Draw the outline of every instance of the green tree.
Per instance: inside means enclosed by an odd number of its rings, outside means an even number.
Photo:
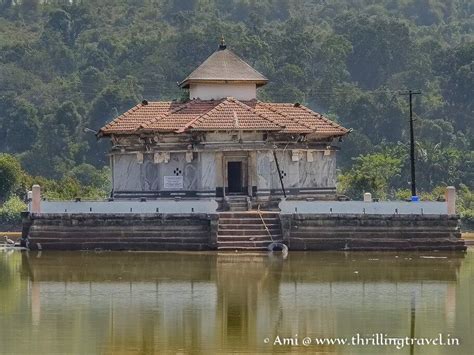
[[[258,98],[270,101],[303,102],[316,111],[326,114],[355,131],[343,141],[338,157],[339,167],[347,173],[356,162],[353,157],[381,153],[403,160],[401,178],[389,181],[390,189],[406,189],[409,177],[408,147],[403,145],[404,155],[398,155],[399,142],[408,143],[407,97],[400,97],[397,92],[408,88],[421,90],[423,95],[415,100],[415,135],[423,146],[417,147],[419,189],[426,191],[450,183],[472,186],[474,180],[472,126],[473,59],[472,15],[474,7],[470,1],[412,0],[402,1],[344,0],[324,1],[302,0],[240,0],[188,1],[184,0],[76,1],[0,0],[0,152],[15,153],[29,172],[59,179],[78,165],[89,164],[99,169],[105,165],[108,142],[96,140],[93,134],[83,135],[83,126],[96,129],[142,100],[170,100],[186,96],[176,85],[215,49],[221,34],[225,36],[228,46],[270,79],[269,84],[259,89]],[[82,172],[73,179],[85,179],[87,167]],[[74,105],[74,109],[61,106],[68,101]]]
[[[370,17],[363,15],[345,14],[335,20],[335,26],[336,32],[347,37],[352,44],[353,50],[348,59],[348,66],[353,80],[366,89],[373,89],[377,88],[382,84],[392,75],[404,69],[407,63],[412,45],[408,26],[403,22],[378,16]]]
[[[417,170],[417,178],[420,189],[421,188],[428,191],[432,189],[437,185],[441,184],[446,185],[458,185],[460,182],[462,173],[460,168],[464,158],[462,153],[456,149],[443,147],[441,143],[433,144],[434,143],[419,141],[416,146]]]
[[[0,154],[0,202],[5,201],[10,195],[20,182],[22,171],[20,164],[16,158],[11,155],[7,154]]]
[[[376,153],[355,158],[354,166],[348,171],[340,176],[339,185],[340,190],[344,193],[355,199],[361,199],[364,192],[371,192],[375,198],[386,199],[389,194],[390,182],[400,173],[402,164],[401,159],[397,158],[381,153]]]
[[[11,153],[19,153],[30,149],[34,143],[36,139],[39,122],[36,109],[27,101],[12,94],[0,96],[0,151]]]
[[[68,101],[59,106],[55,114],[45,115],[39,132],[39,136],[33,150],[22,156],[22,161],[23,165],[30,173],[47,177],[60,177],[74,166],[76,161],[80,161],[84,154],[86,147],[83,138],[83,122],[82,118],[73,102]]]

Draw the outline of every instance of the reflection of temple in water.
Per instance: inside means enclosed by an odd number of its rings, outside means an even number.
[[[416,297],[419,324],[428,324],[442,318],[448,325],[453,323],[456,311],[455,286],[463,254],[446,254],[447,259],[422,259],[419,254],[365,253],[290,253],[287,260],[265,255],[220,254],[132,253],[44,253],[40,256],[32,254],[23,256],[23,274],[29,278],[29,295],[32,319],[43,340],[51,336],[62,336],[70,327],[85,330],[89,339],[93,339],[93,344],[75,344],[79,348],[89,346],[104,352],[151,351],[164,348],[172,351],[198,349],[267,349],[262,339],[276,335],[351,336],[356,330],[370,334],[388,329],[400,336],[405,336],[410,320],[409,314],[412,297]],[[440,309],[445,311],[429,313],[429,309]]]

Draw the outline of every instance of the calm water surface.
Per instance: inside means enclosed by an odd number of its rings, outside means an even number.
[[[474,249],[465,253],[353,253],[334,252],[290,253],[287,259],[263,254],[172,253],[66,252],[0,252],[0,354],[26,353],[60,354],[239,353],[301,352],[345,354],[474,354]],[[314,341],[307,347],[302,345],[303,338],[352,337],[358,333],[365,337],[379,332],[389,337],[437,337],[441,333],[445,337],[460,338],[460,346],[406,346],[398,351],[395,346],[351,345],[315,345]],[[273,345],[278,336],[293,339],[294,345]]]

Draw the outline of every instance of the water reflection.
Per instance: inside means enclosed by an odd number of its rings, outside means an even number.
[[[471,339],[474,304],[471,295],[474,278],[474,253],[470,250],[467,254],[457,253],[290,253],[286,260],[265,254],[125,253],[57,252],[0,254],[0,294],[1,298],[0,353],[31,353],[33,343],[35,352],[48,353],[149,353],[163,351],[188,353],[301,351],[343,353],[395,353],[394,347],[347,347],[342,346],[276,347],[264,343],[264,338],[287,337],[351,337],[355,334],[385,333],[391,336],[435,336],[439,333],[460,337],[463,345],[455,348],[437,347],[413,347],[416,354],[470,353],[473,343]],[[409,353],[408,347],[401,353]]]

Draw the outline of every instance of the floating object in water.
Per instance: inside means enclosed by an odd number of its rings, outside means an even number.
[[[429,259],[447,259],[447,257],[445,256],[420,256],[420,258]]]
[[[279,251],[281,250],[283,258],[284,259],[286,259],[288,255],[288,246],[285,245],[285,244],[277,242],[271,242],[273,243],[269,244],[267,248],[270,252]]]
[[[354,274],[358,274],[359,272],[358,271],[354,271]]]

